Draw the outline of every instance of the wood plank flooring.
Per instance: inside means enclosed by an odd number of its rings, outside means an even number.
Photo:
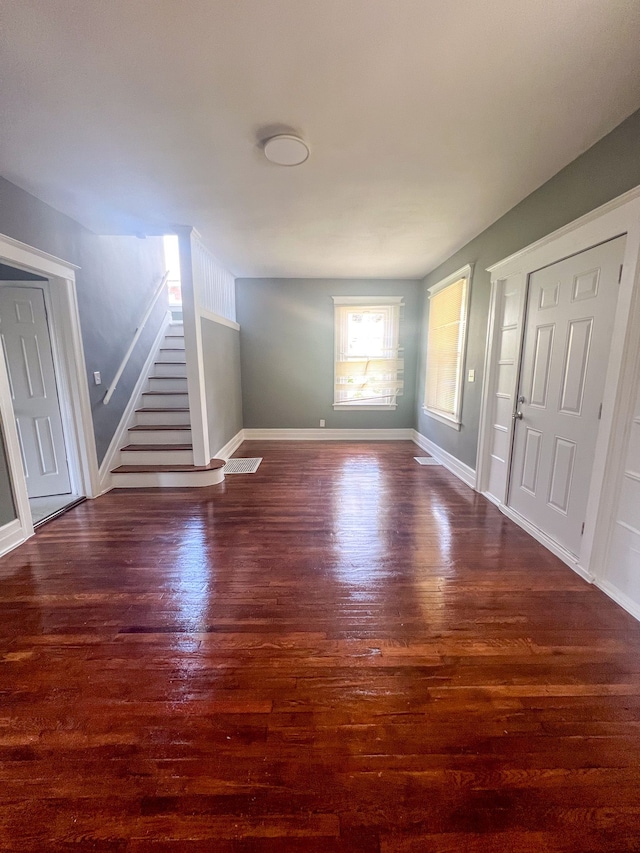
[[[0,561],[0,850],[24,853],[88,852],[142,853],[627,853],[640,850],[640,625],[444,469],[415,464],[419,449],[411,443],[249,442],[235,455],[264,457],[257,474],[235,476],[209,489],[111,492],[44,526],[31,541]]]

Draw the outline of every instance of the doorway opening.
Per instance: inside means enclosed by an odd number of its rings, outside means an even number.
[[[5,361],[22,465],[33,526],[36,527],[85,499],[77,485],[73,484],[69,463],[69,429],[64,420],[60,397],[59,369],[51,325],[50,282],[46,277],[0,263],[0,338]]]
[[[66,507],[74,497],[96,497],[100,489],[98,466],[75,282],[76,265],[6,235],[0,234],[0,263],[4,265],[7,277],[3,286],[17,288],[21,280],[25,287],[39,292],[39,298],[44,301],[47,332],[50,343],[54,379],[62,424],[63,443],[70,488],[68,492],[58,487],[50,490],[63,495]],[[2,441],[0,445],[0,554],[5,554],[34,534],[34,517],[29,496],[7,359],[4,351],[0,350],[0,420]],[[35,442],[38,452],[47,450],[48,425],[43,421],[40,425],[40,436],[36,433]],[[32,343],[31,363],[36,365],[34,378],[39,379],[40,369],[38,346]],[[26,305],[19,310],[28,318],[31,309]],[[44,517],[50,518],[53,513],[50,507]],[[36,513],[36,520],[42,522],[44,518]],[[51,457],[44,451],[45,460]]]

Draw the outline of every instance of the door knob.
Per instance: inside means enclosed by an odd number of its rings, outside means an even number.
[[[517,412],[513,414],[513,419],[516,420],[522,420],[523,418],[523,414],[521,411],[517,411]]]

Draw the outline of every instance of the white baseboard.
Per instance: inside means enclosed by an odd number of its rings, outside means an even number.
[[[0,528],[0,556],[2,556],[20,545],[30,537],[26,533],[19,518],[15,519]]]
[[[593,583],[595,577],[581,566],[578,558],[569,552],[542,531],[536,527],[518,513],[511,508],[500,503],[498,506],[502,513],[528,533],[541,544],[577,573],[581,577],[589,583]]]
[[[261,440],[324,441],[333,440],[337,441],[398,440],[412,440],[414,431],[410,428],[388,429],[339,429],[312,428],[308,429],[244,429],[244,440]]]
[[[474,490],[476,487],[476,472],[474,469],[462,462],[429,439],[415,430],[412,430],[411,438],[420,448],[427,452],[452,473]]]
[[[216,453],[215,453],[213,458],[223,459],[226,462],[242,443],[245,439],[245,432],[242,428],[239,432]]]
[[[593,584],[636,619],[640,621],[640,605],[615,586],[604,580],[600,580],[596,579]]]
[[[111,478],[111,469],[116,466],[116,458],[125,440],[127,431],[133,420],[138,401],[154,363],[170,322],[170,315],[167,311],[156,337],[150,348],[148,355],[114,434],[99,469],[99,496],[112,489]]]

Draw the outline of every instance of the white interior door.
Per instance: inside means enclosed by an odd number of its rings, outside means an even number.
[[[71,493],[71,489],[46,310],[43,289],[30,286],[4,286],[0,287],[0,333],[6,361],[29,498]]]
[[[625,240],[624,235],[530,274],[525,335],[519,386],[508,503],[510,507],[572,554],[579,555],[597,437]]]

